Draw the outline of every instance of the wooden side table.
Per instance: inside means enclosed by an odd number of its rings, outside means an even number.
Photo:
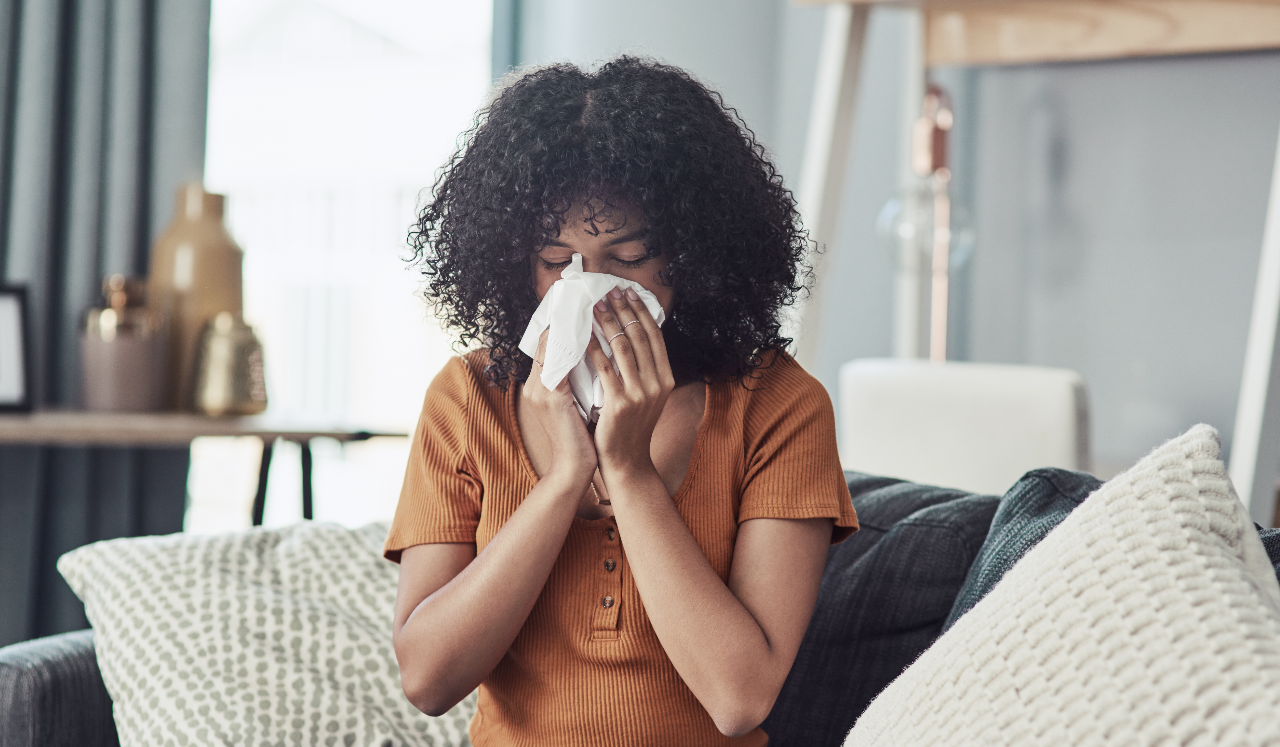
[[[286,421],[266,416],[216,418],[188,413],[122,413],[50,410],[31,413],[0,415],[0,444],[103,446],[164,446],[189,445],[196,437],[217,436],[256,436],[262,440],[263,446],[258,482],[252,510],[253,526],[261,526],[265,505],[266,490],[274,442],[279,439],[297,442],[301,448],[303,519],[313,519],[311,438],[330,438],[343,442],[363,441],[373,437],[406,437],[405,433],[375,432],[312,422]]]

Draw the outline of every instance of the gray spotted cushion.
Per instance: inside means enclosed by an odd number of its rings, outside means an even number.
[[[399,568],[380,556],[388,525],[378,523],[355,531],[327,524],[304,523],[278,530],[261,529],[208,537],[175,535],[111,540],[80,548],[60,558],[58,569],[86,605],[104,682],[114,702],[114,716],[122,745],[324,745],[329,746],[468,745],[467,730],[475,708],[475,694],[438,719],[418,712],[402,694],[390,631]]]
[[[1164,445],[1095,492],[1009,570],[994,588],[872,702],[849,735],[845,746],[1057,747],[1061,745],[1280,745],[1280,586],[1259,538],[1220,461],[1217,432],[1203,424]]]

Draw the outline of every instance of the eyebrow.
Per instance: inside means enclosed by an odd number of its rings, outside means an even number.
[[[642,228],[612,239],[605,246],[612,246],[637,240],[643,238],[649,234],[649,228]]]
[[[646,237],[649,233],[649,228],[642,228],[614,238],[607,242],[605,246],[609,247],[637,240]],[[569,245],[557,239],[550,239],[545,242],[545,246],[552,246],[566,248],[571,248]]]

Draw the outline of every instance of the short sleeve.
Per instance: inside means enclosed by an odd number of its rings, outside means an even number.
[[[840,542],[858,530],[858,523],[838,456],[833,407],[825,388],[789,357],[779,354],[766,371],[758,388],[751,392],[744,425],[745,471],[738,521],[760,518],[806,519],[811,518],[834,518],[832,544]]]
[[[384,550],[385,558],[398,563],[403,550],[414,545],[436,543],[473,543],[480,518],[482,489],[468,451],[468,412],[478,384],[466,361],[461,358],[452,358],[429,385],[412,443],[402,490]]]

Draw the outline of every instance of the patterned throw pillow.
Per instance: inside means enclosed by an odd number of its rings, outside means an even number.
[[[468,745],[467,729],[475,708],[475,694],[436,719],[417,711],[402,694],[390,630],[399,568],[380,556],[388,526],[378,523],[355,531],[324,524],[305,523],[277,530],[256,530],[208,537],[176,535],[110,540],[78,549],[60,558],[58,569],[86,605],[103,679],[113,700],[116,724],[122,746],[203,744],[367,746],[430,745],[437,747]]]
[[[871,704],[844,742],[849,745],[947,745],[993,747],[1004,745],[1197,745],[1280,744],[1280,586],[1256,531],[1224,472],[1216,430],[1202,425],[1164,445],[1098,490],[1014,566],[1003,579]]]

